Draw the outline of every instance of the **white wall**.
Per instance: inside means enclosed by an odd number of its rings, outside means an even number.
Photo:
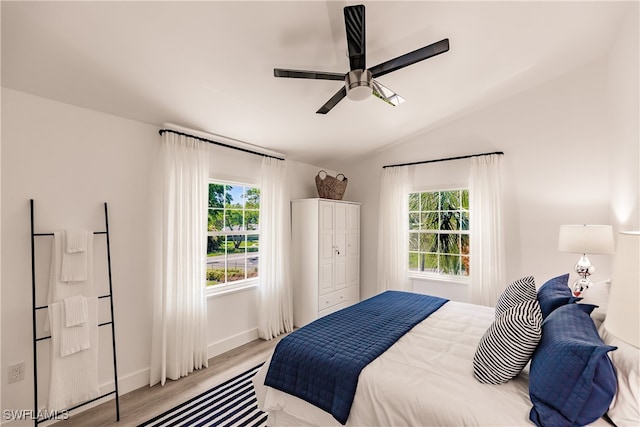
[[[104,229],[103,202],[109,202],[109,213],[119,381],[120,392],[124,393],[148,384],[152,323],[152,246],[154,231],[149,220],[154,170],[160,166],[156,162],[160,144],[159,127],[73,106],[15,91],[2,89],[2,162],[1,166],[2,268],[2,354],[2,409],[31,409],[33,404],[33,379],[31,317],[31,285],[29,199],[35,199],[36,233],[71,228]],[[256,293],[254,289],[208,299],[209,319],[208,339],[210,353],[215,354],[257,338]],[[211,146],[211,176],[257,181],[261,157]],[[316,197],[314,177],[320,168],[291,161],[287,161],[292,198]],[[38,293],[44,297],[50,259],[50,237],[40,237],[36,247]],[[100,382],[105,392],[112,390],[112,367],[109,349],[111,336],[105,328],[101,328]],[[45,356],[38,364],[40,383],[40,404],[46,403],[48,366],[46,358],[49,341],[41,341],[38,353]],[[96,279],[101,290],[107,288],[105,253],[96,237]],[[21,361],[27,362],[25,380],[8,385],[6,376],[7,366]]]
[[[621,231],[640,230],[640,150],[640,139],[639,76],[640,34],[639,15],[640,3],[633,3],[635,10],[627,14],[614,41],[610,55],[607,80],[609,117],[611,121],[612,141],[616,141],[616,149],[612,151],[610,166],[611,218],[615,228]],[[635,167],[622,167],[626,165],[631,166],[635,161]]]
[[[46,232],[68,228],[104,229],[103,202],[109,202],[112,262],[119,372],[125,389],[139,381],[139,373],[148,369],[151,324],[150,271],[150,231],[147,219],[150,203],[150,172],[154,166],[150,160],[160,141],[155,127],[8,90],[2,89],[2,138],[3,146],[2,169],[2,284],[2,384],[3,392],[2,409],[31,409],[33,404],[33,378],[31,318],[31,274],[29,199],[35,199],[36,232]],[[39,237],[36,250],[39,304],[45,304],[51,237]],[[10,384],[6,380],[6,365],[26,361],[25,381]],[[101,357],[100,383],[108,383],[111,376],[108,357]],[[101,331],[100,345],[105,351],[100,354],[108,355],[110,336]],[[46,403],[47,380],[39,381],[40,403]],[[106,259],[96,252],[96,271],[105,272]],[[42,359],[38,365],[39,378],[47,378],[48,364]],[[38,343],[39,354],[46,354],[49,341]],[[95,278],[103,285],[99,288],[104,291],[104,274],[97,273]],[[96,235],[96,248],[104,248],[104,240]]]
[[[556,251],[559,225],[573,223],[610,224],[610,156],[620,143],[611,133],[608,124],[606,103],[607,97],[606,86],[608,71],[607,59],[603,58],[579,69],[419,136],[414,139],[394,146],[352,166],[345,165],[345,173],[356,178],[350,181],[353,199],[362,202],[362,298],[375,294],[375,269],[367,266],[376,266],[378,210],[378,184],[382,165],[448,157],[485,152],[504,151],[507,280],[512,280],[524,275],[534,275],[539,286],[548,278],[571,271],[578,256]],[[414,185],[434,187],[451,185],[467,179],[463,161],[414,166]],[[415,289],[458,300],[466,300],[466,288],[439,283],[415,282]],[[610,256],[593,256],[592,260],[598,270],[593,280],[609,277]],[[637,161],[625,158],[620,160],[625,166],[637,170]],[[417,175],[421,175],[423,182],[416,182]]]

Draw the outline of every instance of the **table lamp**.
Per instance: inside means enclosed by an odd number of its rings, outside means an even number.
[[[559,235],[558,250],[564,252],[578,253],[582,255],[575,266],[575,270],[580,277],[574,284],[572,288],[572,292],[575,297],[579,296],[592,284],[588,277],[595,271],[595,267],[591,263],[586,254],[608,254],[613,253],[614,247],[612,227],[609,225],[561,225]]]

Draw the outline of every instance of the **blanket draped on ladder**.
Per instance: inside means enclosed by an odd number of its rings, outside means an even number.
[[[51,331],[50,375],[48,403],[48,409],[53,411],[66,409],[76,404],[87,401],[99,396],[98,365],[98,299],[95,295],[93,277],[93,232],[82,230],[68,230],[64,232],[54,232],[48,294],[49,315],[46,319],[44,328]]]

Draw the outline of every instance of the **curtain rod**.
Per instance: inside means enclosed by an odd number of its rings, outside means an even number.
[[[284,161],[286,159],[266,154],[227,144],[221,142],[208,139],[169,129],[160,129],[159,134],[161,135],[166,132],[174,133],[175,134],[192,138],[202,141],[210,143],[216,145],[228,148],[233,149],[252,154]]]
[[[446,161],[464,159],[468,158],[484,156],[489,155],[504,155],[504,152],[500,151],[496,151],[498,152],[483,153],[446,158],[430,160],[420,161],[400,164],[388,165],[383,166],[383,168],[407,166],[422,164],[439,162]]]

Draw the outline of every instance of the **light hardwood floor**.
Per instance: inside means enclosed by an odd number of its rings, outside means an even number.
[[[164,386],[142,387],[124,395],[120,396],[120,422],[116,421],[115,399],[108,400],[100,405],[81,412],[77,410],[70,413],[70,418],[51,425],[59,427],[88,426],[94,427],[103,426],[135,426],[181,403],[186,400],[203,392],[265,361],[268,357],[281,336],[271,341],[257,340],[249,343],[218,356],[209,359],[207,368],[196,371],[181,379],[176,381],[167,380]]]

